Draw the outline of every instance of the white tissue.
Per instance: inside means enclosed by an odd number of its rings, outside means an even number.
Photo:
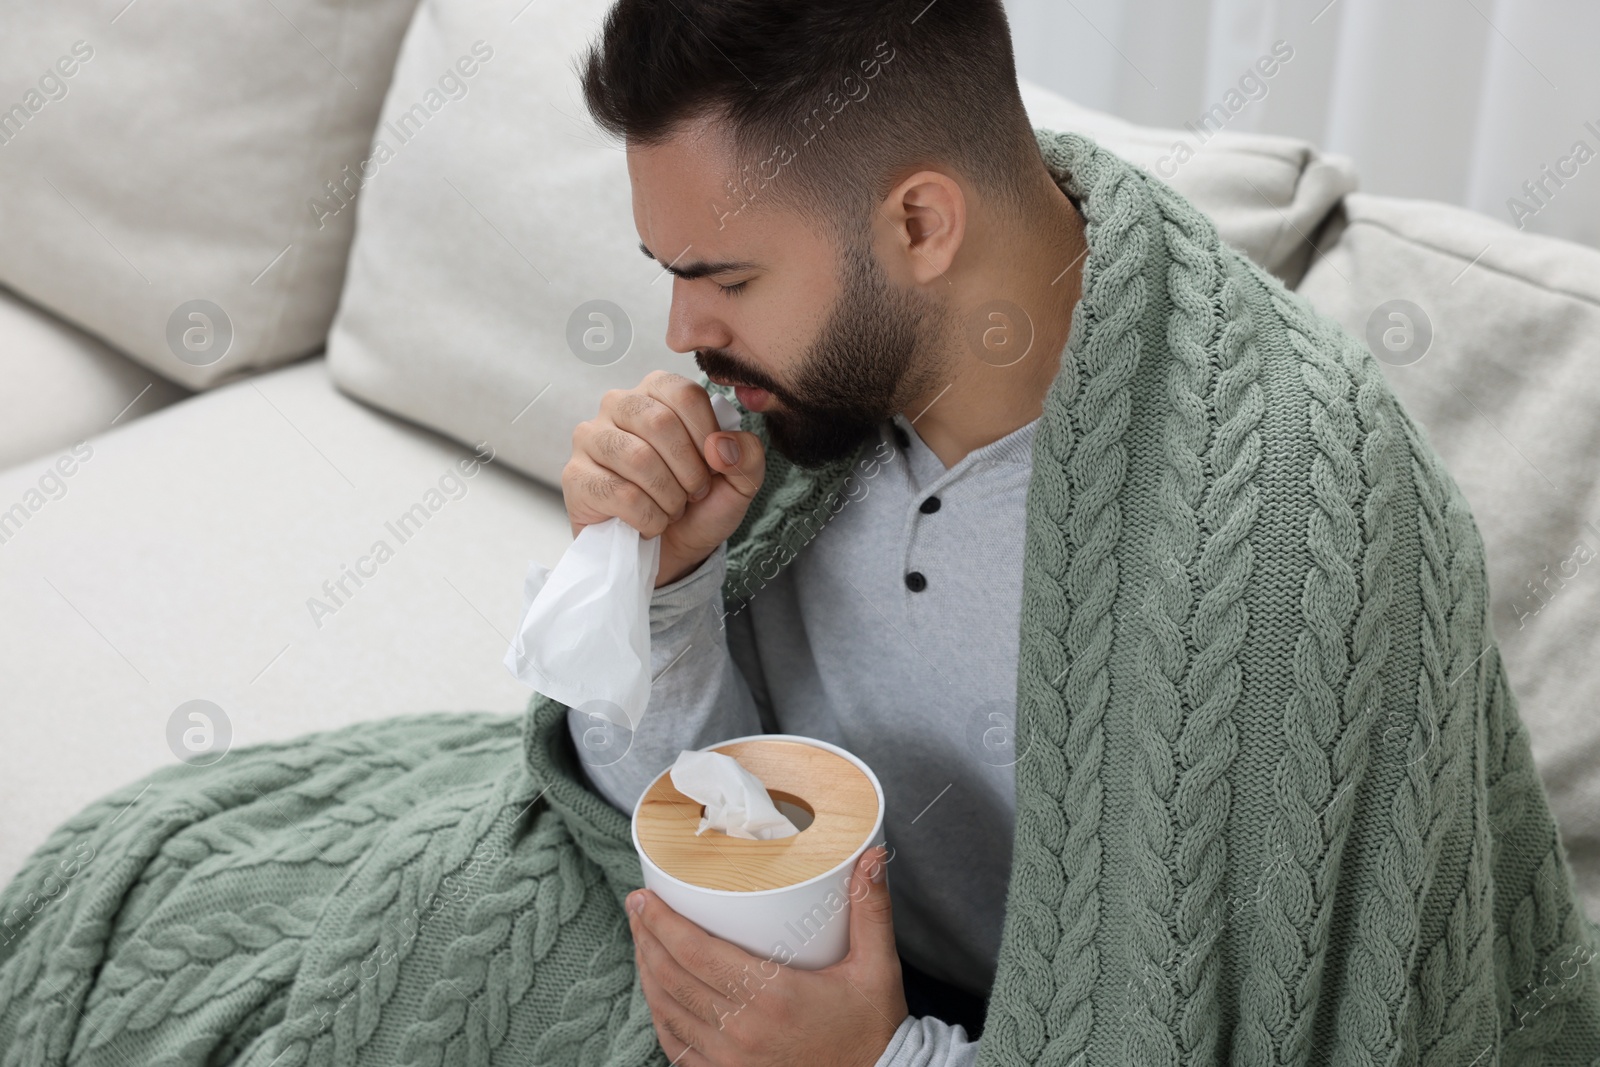
[[[710,400],[714,413],[718,420],[720,430],[725,432],[738,430],[741,424],[741,415],[738,407],[727,397],[720,393],[710,393]]]
[[[616,517],[584,526],[552,570],[531,560],[524,580],[524,615],[503,660],[508,670],[532,689],[570,707],[588,712],[635,731],[648,703],[651,679],[649,608],[659,570],[660,538],[642,538],[637,530]],[[739,428],[739,409],[721,393],[711,393],[711,403],[722,431]]]
[[[697,836],[709,829],[717,829],[730,836],[754,840],[771,840],[791,836],[799,832],[790,819],[777,809],[762,782],[732,757],[716,752],[685,750],[680,752],[669,773],[674,786],[683,794],[705,805],[705,810],[696,832]]]
[[[648,702],[650,684],[649,602],[659,567],[659,538],[643,539],[637,530],[615,517],[583,528],[552,570],[530,561],[524,584],[525,614],[504,659],[507,669],[531,688],[570,707],[580,708],[634,731]]]

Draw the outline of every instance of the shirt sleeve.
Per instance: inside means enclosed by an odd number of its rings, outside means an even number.
[[[659,773],[671,765],[683,749],[699,749],[728,738],[763,732],[750,686],[730,656],[722,618],[721,589],[726,567],[726,544],[722,545],[694,571],[653,591],[650,612],[652,682],[647,706],[635,731],[575,708],[568,708],[568,725],[590,784],[614,806],[630,816],[639,797]]]
[[[916,1016],[908,1014],[902,1021],[874,1067],[972,1067],[976,1063],[980,1041],[968,1040],[967,1030],[959,1024],[949,1024],[933,1016]]]

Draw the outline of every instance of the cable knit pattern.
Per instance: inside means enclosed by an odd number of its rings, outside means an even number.
[[[1163,236],[1172,255],[1167,282],[1180,313],[1168,320],[1168,344],[1172,357],[1165,385],[1171,409],[1165,425],[1165,462],[1160,490],[1165,512],[1150,542],[1152,570],[1137,616],[1139,657],[1152,665],[1141,678],[1146,688],[1136,705],[1145,750],[1132,766],[1132,782],[1139,790],[1140,817],[1133,830],[1132,859],[1148,892],[1133,899],[1133,938],[1142,951],[1136,974],[1128,978],[1130,998],[1126,1055],[1133,1061],[1175,1063],[1180,1059],[1177,1010],[1184,993],[1176,978],[1180,950],[1173,935],[1178,888],[1173,869],[1178,833],[1171,820],[1180,772],[1176,750],[1183,725],[1180,688],[1191,662],[1183,630],[1194,607],[1192,565],[1201,530],[1197,515],[1204,474],[1201,458],[1208,442],[1206,394],[1211,370],[1207,356],[1220,314],[1213,234],[1194,213],[1174,212],[1162,185],[1151,187],[1162,213]]]
[[[1390,648],[1389,618],[1393,592],[1390,551],[1394,518],[1398,444],[1392,431],[1375,360],[1359,361],[1350,345],[1340,344],[1337,351],[1351,354],[1355,367],[1356,407],[1364,429],[1361,463],[1365,492],[1362,514],[1363,542],[1362,605],[1355,624],[1351,692],[1362,708],[1373,708],[1376,727],[1398,721],[1400,772],[1386,791],[1376,782],[1363,782],[1375,803],[1388,803],[1390,815],[1377,839],[1377,891],[1364,896],[1355,914],[1354,951],[1348,965],[1348,979],[1358,992],[1344,1001],[1337,1022],[1358,1062],[1391,1063],[1400,1055],[1403,1005],[1409,990],[1407,978],[1420,915],[1420,897],[1436,858],[1424,854],[1423,830],[1432,804],[1425,758],[1414,757],[1428,741],[1435,709],[1417,698],[1414,673],[1394,681],[1385,661]],[[1368,742],[1386,756],[1384,740],[1392,726]]]
[[[1191,713],[1180,739],[1179,754],[1184,768],[1175,799],[1175,813],[1182,828],[1177,862],[1182,890],[1178,910],[1180,938],[1185,948],[1177,967],[1184,1007],[1180,1021],[1185,1063],[1212,1063],[1222,1052],[1219,930],[1229,852],[1225,834],[1232,792],[1227,776],[1237,754],[1237,732],[1233,719],[1242,689],[1241,653],[1249,627],[1245,595],[1255,566],[1251,538],[1259,512],[1260,493],[1254,483],[1261,457],[1259,426],[1264,404],[1257,379],[1260,369],[1253,316],[1244,306],[1238,261],[1225,262],[1221,309],[1224,318],[1216,393],[1211,406],[1217,426],[1207,460],[1215,478],[1207,488],[1200,516],[1210,533],[1198,563],[1202,591],[1192,628],[1197,652],[1186,681],[1185,694]]]
[[[1213,224],[1173,189],[1080,134],[1037,130],[1042,159],[1088,220],[1082,297],[1032,445],[1017,682],[1016,821],[1005,924],[978,1064],[1064,1067],[1389,1065],[1591,1067],[1600,1062],[1600,932],[1584,916],[1491,629],[1483,548],[1465,499],[1360,342],[1218,239]],[[621,899],[642,882],[626,816],[588,788],[559,703],[536,695],[522,713],[442,712],[389,718],[231,752],[213,767],[170,766],[106,795],[60,826],[0,894],[0,1066],[87,1065],[666,1067],[636,973]],[[853,459],[801,470],[769,450],[767,479],[728,546],[724,610],[741,611],[855,494]],[[742,426],[769,441],[764,418],[745,412]]]
[[[1091,994],[1101,979],[1097,936],[1101,909],[1104,712],[1107,700],[1121,519],[1117,506],[1127,460],[1121,441],[1132,416],[1128,388],[1142,344],[1139,331],[1146,298],[1149,249],[1160,238],[1138,173],[1087,153],[1088,141],[1053,146],[1045,162],[1072,175],[1091,227],[1109,232],[1103,247],[1090,243],[1077,315],[1085,325],[1068,343],[1067,361],[1044,400],[1045,415],[1035,439],[1025,544],[1021,656],[1016,731],[1030,745],[1017,766],[1017,820],[1012,879],[993,1001],[1005,1006],[987,1021],[984,1045],[1014,1043],[1025,1062],[1068,1064],[1085,1051],[1096,1019]]]
[[[1492,940],[1487,931],[1470,922],[1489,905],[1487,796],[1482,775],[1484,746],[1472,697],[1478,689],[1453,684],[1474,666],[1484,637],[1472,593],[1475,580],[1468,512],[1460,494],[1440,495],[1435,481],[1424,474],[1436,461],[1427,451],[1420,430],[1407,433],[1419,501],[1418,520],[1425,566],[1421,573],[1423,664],[1418,697],[1442,704],[1449,724],[1429,737],[1428,756],[1437,743],[1445,750],[1435,768],[1449,760],[1454,775],[1476,780],[1441,782],[1434,795],[1466,794],[1472,802],[1456,816],[1467,824],[1468,866],[1457,883],[1443,934],[1423,949],[1422,966],[1415,976],[1420,1004],[1416,1042],[1423,1067],[1439,1067],[1468,1061],[1493,1042],[1493,988],[1470,980],[1490,969]]]

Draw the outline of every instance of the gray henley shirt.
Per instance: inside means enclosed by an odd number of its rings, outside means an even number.
[[[987,995],[994,979],[1010,870],[1014,814],[1015,710],[1026,500],[1036,419],[946,468],[902,415],[882,424],[877,448],[864,447],[854,470],[860,485],[793,562],[758,589],[742,611],[724,617],[721,593],[726,561],[725,544],[691,573],[654,591],[650,608],[652,682],[648,707],[631,738],[620,726],[602,758],[589,757],[583,736],[602,720],[571,709],[568,723],[594,789],[627,815],[653,779],[685,749],[699,749],[736,736],[780,732],[820,738],[851,751],[872,767],[886,793],[885,836],[891,853],[889,881],[898,950],[917,968],[976,994]],[[907,1014],[875,1067],[971,1067],[979,1049],[961,1025]]]

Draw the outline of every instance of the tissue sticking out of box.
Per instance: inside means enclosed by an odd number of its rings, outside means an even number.
[[[685,750],[680,752],[670,771],[671,782],[678,791],[706,806],[696,834],[713,828],[730,836],[752,840],[771,840],[792,836],[800,832],[789,818],[778,810],[762,782],[733,758],[717,752]]]

